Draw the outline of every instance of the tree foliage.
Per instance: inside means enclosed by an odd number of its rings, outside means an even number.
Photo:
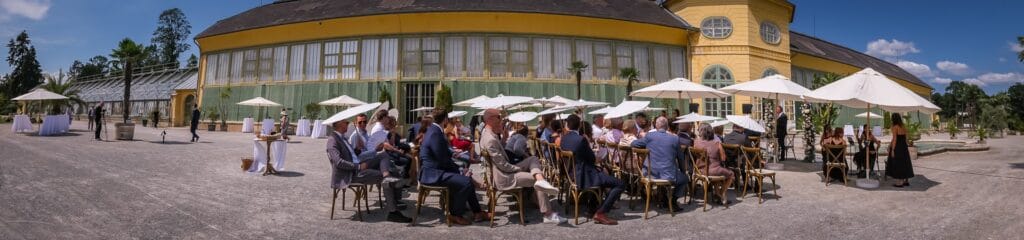
[[[123,70],[124,82],[124,89],[122,109],[123,119],[124,123],[128,123],[130,114],[130,89],[132,84],[133,72],[133,67],[141,63],[148,54],[147,49],[141,44],[135,42],[129,38],[125,38],[118,43],[118,48],[112,50],[111,57],[115,59],[113,62]]]
[[[582,90],[582,73],[585,69],[589,67],[589,66],[581,61],[573,61],[570,66],[567,70],[575,74],[576,82],[576,99],[581,99],[582,98],[581,94]]]
[[[1006,93],[1009,103],[1013,104],[1008,104],[1010,112],[1015,117],[1019,120],[1024,119],[1024,83],[1016,83],[1009,87]]]
[[[86,102],[79,97],[80,90],[76,89],[72,89],[72,83],[63,72],[56,75],[50,75],[46,76],[47,82],[41,86],[42,89],[68,97],[68,99],[60,100],[48,100],[43,103],[44,107],[50,115],[62,113],[61,109],[67,107],[72,107],[76,105],[82,108],[86,107]]]
[[[435,109],[440,109],[444,111],[453,111],[453,98],[451,88],[446,85],[442,82],[439,82],[435,95],[435,101],[434,105]]]
[[[638,78],[639,72],[636,68],[628,67],[626,68],[621,68],[619,74],[619,78],[627,81],[626,90],[626,100],[632,100],[630,94],[633,90],[633,83],[638,82]]]
[[[839,106],[833,103],[825,103],[821,104],[815,104],[811,111],[812,124],[814,124],[816,131],[820,131],[827,126],[834,126],[835,122],[838,118],[839,114]],[[816,89],[829,84],[845,77],[842,75],[834,73],[827,73],[825,74],[816,76],[813,80],[812,87]]]
[[[12,70],[12,72],[5,76],[0,84],[0,90],[7,99],[12,98],[26,93],[33,88],[41,84],[43,80],[43,76],[40,64],[36,58],[36,50],[32,44],[27,32],[23,31],[7,44],[9,53],[6,59]]]
[[[189,50],[191,45],[187,42],[188,38],[191,33],[191,26],[184,13],[179,8],[172,8],[162,12],[158,18],[158,27],[154,32],[151,42],[155,45],[154,48],[159,48],[155,57],[158,62],[164,64],[168,64],[175,68],[180,66],[178,60],[181,53]]]
[[[69,76],[72,80],[87,77],[101,75],[105,75],[109,73],[110,69],[110,63],[108,58],[102,55],[98,55],[91,58],[86,62],[83,62],[76,60],[72,63],[68,73]]]
[[[198,59],[196,55],[193,54],[187,59],[187,63],[186,67],[189,68],[196,68],[198,65]]]
[[[1022,47],[1024,47],[1024,36],[1018,36],[1017,38],[1018,44]],[[1024,62],[1024,50],[1023,50],[1018,53],[1018,58],[1020,62]]]

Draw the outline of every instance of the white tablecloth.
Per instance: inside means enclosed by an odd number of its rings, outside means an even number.
[[[313,130],[312,128],[311,138],[325,138],[327,135],[327,126],[322,124],[322,120],[315,120],[313,124]]]
[[[254,161],[252,165],[247,171],[251,173],[261,173],[265,170],[267,161],[266,146],[266,142],[257,139],[253,139]],[[271,143],[271,151],[273,163],[273,168],[278,171],[284,170],[287,148],[287,143],[283,140],[279,140]]]
[[[252,133],[254,129],[254,122],[253,118],[245,118],[243,119],[242,132],[245,133]]]
[[[12,129],[13,132],[31,132],[32,130],[32,125],[28,115],[15,115],[13,120]]]
[[[265,135],[269,135],[272,131],[273,133],[274,125],[274,120],[270,119],[264,119],[261,125],[261,134]]]
[[[68,132],[70,122],[66,115],[49,115],[44,117],[44,121],[39,130],[39,136],[46,136],[55,135]]]
[[[297,121],[297,126],[296,135],[299,136],[310,136],[310,121],[307,119],[301,119]]]

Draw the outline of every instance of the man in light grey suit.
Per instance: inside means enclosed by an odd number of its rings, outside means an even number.
[[[349,120],[342,120],[337,122],[331,123],[335,133],[328,138],[326,149],[332,168],[332,183],[331,187],[335,189],[342,189],[347,188],[349,184],[353,183],[370,184],[380,184],[385,197],[384,209],[388,212],[387,221],[403,223],[411,222],[411,219],[405,216],[397,210],[397,200],[401,197],[395,195],[394,187],[389,184],[381,184],[384,178],[380,169],[380,160],[361,162],[356,151],[351,144],[346,141],[343,134],[348,128]]]
[[[685,193],[689,181],[689,177],[681,172],[677,162],[684,160],[680,146],[682,144],[679,137],[673,134],[667,132],[668,120],[664,117],[658,117],[655,121],[655,125],[656,131],[648,133],[643,138],[635,140],[631,145],[635,148],[647,148],[650,152],[648,158],[649,164],[645,163],[643,167],[645,172],[655,179],[663,179],[672,181],[674,190],[673,199],[681,198]],[[676,205],[675,209],[683,209]],[[677,204],[674,200],[672,204]]]
[[[496,189],[503,190],[521,187],[533,187],[536,191],[536,198],[538,206],[544,215],[543,223],[551,223],[560,224],[568,221],[549,208],[549,196],[558,195],[558,189],[545,180],[537,156],[529,156],[517,163],[511,163],[505,151],[501,137],[497,133],[504,133],[500,112],[495,109],[486,109],[483,117],[485,127],[481,134],[480,143],[483,148],[489,155],[495,167],[494,178]]]

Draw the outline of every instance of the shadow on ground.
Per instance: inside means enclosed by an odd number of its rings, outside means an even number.
[[[282,177],[300,177],[306,175],[304,174],[299,172],[289,171],[278,171],[276,175]]]
[[[1024,169],[1024,162],[1019,162],[1021,163],[1011,163],[1009,164],[1011,168],[1018,169]]]

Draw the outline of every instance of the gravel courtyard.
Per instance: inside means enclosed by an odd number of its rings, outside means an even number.
[[[371,193],[371,212],[362,223],[354,220],[351,206],[344,212],[339,205],[336,220],[328,220],[330,208],[329,166],[325,156],[325,139],[296,138],[289,144],[285,171],[279,176],[248,175],[239,170],[240,157],[252,155],[252,134],[201,131],[201,142],[189,144],[187,128],[167,129],[167,141],[161,144],[159,129],[137,127],[135,141],[94,142],[84,123],[77,120],[70,135],[49,137],[12,133],[10,124],[0,124],[0,237],[4,239],[438,239],[443,238],[474,239],[712,239],[794,238],[801,239],[1020,239],[1024,231],[1024,136],[1012,136],[990,140],[991,151],[978,153],[946,153],[924,157],[914,162],[916,174],[909,188],[894,188],[884,181],[879,189],[868,190],[837,184],[825,187],[814,164],[789,161],[778,177],[778,195],[759,205],[755,197],[740,198],[728,209],[716,204],[705,213],[695,201],[672,218],[665,209],[653,208],[650,220],[642,220],[642,206],[630,211],[626,200],[610,216],[620,220],[620,226],[605,226],[581,219],[581,225],[544,225],[536,208],[527,208],[528,226],[519,226],[517,212],[506,213],[508,201],[500,201],[496,228],[490,229],[485,222],[463,227],[444,227],[434,196],[420,218],[421,225],[414,227],[384,221],[384,214],[376,204],[376,193]],[[413,206],[415,192],[403,200]],[[403,212],[411,218],[414,207]],[[348,205],[353,197],[349,191]]]

